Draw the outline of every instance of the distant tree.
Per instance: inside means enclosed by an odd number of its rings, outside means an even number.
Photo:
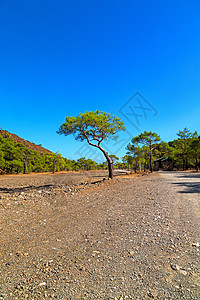
[[[184,128],[183,131],[179,131],[177,134],[179,138],[177,139],[175,143],[176,143],[177,155],[179,155],[182,159],[182,166],[183,170],[188,169],[188,168],[189,153],[190,145],[192,134],[187,128]]]
[[[27,166],[30,159],[31,159],[32,151],[24,145],[19,143],[18,142],[17,147],[18,147],[20,152],[21,152],[21,160],[23,164],[23,174],[26,174],[27,170]]]
[[[126,169],[127,167],[126,163],[122,162],[116,162],[116,167],[119,169]]]
[[[161,141],[158,145],[157,149],[158,153],[157,153],[159,157],[166,158],[170,157],[171,159],[173,156],[173,147],[170,146],[169,143],[167,143],[163,141]]]
[[[60,155],[62,154],[56,153],[47,153],[45,156],[45,161],[48,169],[51,169],[52,173],[55,173],[57,171],[63,170],[65,166],[65,162],[64,158]]]
[[[99,164],[98,167],[100,169],[105,170],[109,167],[108,166],[107,162],[103,162]]]
[[[2,148],[4,141],[3,137],[0,135],[0,169],[1,173],[3,168],[4,170],[5,165],[4,152],[3,150],[2,152]]]
[[[86,161],[85,157],[80,157],[82,158],[77,159],[77,163],[79,167],[79,169],[81,169],[86,170],[87,164],[87,159]]]
[[[31,172],[38,172],[47,171],[46,168],[45,160],[45,156],[44,154],[40,154],[38,151],[34,150],[30,151],[32,152],[31,158],[29,158],[29,167]]]
[[[18,172],[22,171],[23,166],[22,159],[22,154],[19,148],[16,143],[11,139],[9,137],[5,139],[1,149],[4,153],[5,167],[4,167],[6,172],[11,174],[15,172],[20,173]]]
[[[195,168],[197,172],[199,168],[200,152],[200,138],[197,133],[196,131],[192,134],[191,139],[191,141],[189,147],[189,155],[191,155],[191,156],[195,161]]]
[[[4,155],[3,151],[0,150],[0,170],[4,169],[5,164]]]
[[[152,159],[153,151],[157,148],[157,144],[160,140],[160,138],[158,134],[154,132],[149,131],[151,132],[144,131],[144,133],[142,133],[132,139],[131,141],[134,146],[140,144],[145,146],[146,147],[146,151],[149,157],[149,164],[150,172],[154,171],[153,170]]]
[[[143,152],[142,148],[139,147],[137,142],[134,144],[129,143],[126,148],[127,152],[127,156],[131,156],[132,160],[132,165],[134,165],[135,174],[137,172],[139,161],[141,164],[141,161],[143,157]]]
[[[123,163],[127,164],[128,170],[130,170],[130,169],[133,164],[134,158],[130,155],[126,155],[122,157],[122,159]]]
[[[97,168],[97,163],[91,159],[87,159],[86,162],[86,170],[92,170],[93,168],[93,170]]]
[[[75,159],[74,161],[66,158],[64,158],[65,162],[65,170],[69,171],[72,170],[73,170],[74,166]]]
[[[108,165],[109,174],[109,178],[113,178],[113,162],[112,160],[106,151],[101,145],[102,141],[109,139],[117,139],[117,133],[122,130],[125,130],[124,123],[119,118],[115,116],[111,116],[111,115],[105,112],[101,112],[97,110],[96,112],[90,111],[91,112],[82,113],[75,117],[66,117],[65,121],[60,127],[57,133],[62,134],[66,136],[73,134],[76,140],[84,141],[85,139],[88,143],[88,144],[99,149],[104,155],[107,161]]]

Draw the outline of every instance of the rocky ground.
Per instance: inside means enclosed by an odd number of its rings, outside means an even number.
[[[0,251],[0,299],[137,299],[200,299],[199,252],[200,234],[199,229],[200,173],[164,173],[141,176],[126,176],[116,177],[113,181],[103,180],[107,173],[101,172],[87,172],[81,173],[31,175],[17,176],[0,176],[0,232],[1,236]]]

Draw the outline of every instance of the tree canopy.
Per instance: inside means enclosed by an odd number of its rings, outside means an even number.
[[[60,126],[57,132],[59,134],[63,134],[66,136],[73,134],[76,140],[84,141],[85,139],[90,146],[96,147],[103,153],[108,163],[109,174],[109,178],[113,178],[113,163],[112,158],[110,158],[107,152],[101,146],[102,141],[109,139],[117,139],[117,133],[120,131],[125,130],[124,122],[119,118],[108,113],[96,110],[95,112],[91,111],[90,112],[80,113],[77,117],[71,116],[67,116],[64,123]]]
[[[91,112],[82,113],[75,117],[71,116],[66,117],[65,121],[60,127],[57,133],[67,135],[73,134],[76,140],[82,140],[80,141],[86,140],[92,143],[96,142],[98,146],[103,140],[109,139],[107,138],[116,139],[117,137],[117,133],[122,130],[125,130],[124,122],[117,117],[105,112],[101,112],[97,110],[96,112],[90,111]]]

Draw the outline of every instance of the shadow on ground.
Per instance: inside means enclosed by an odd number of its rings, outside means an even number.
[[[36,186],[32,186],[21,187],[13,188],[0,188],[0,192],[7,193],[11,194],[17,192],[23,192],[34,191],[32,190],[36,191],[48,188],[56,187],[55,186],[48,184],[45,185]]]
[[[176,177],[180,178],[195,178],[200,179],[200,172],[196,173],[198,172],[193,172],[189,173],[184,173],[183,175],[183,173],[180,175]]]
[[[200,193],[200,183],[186,182],[180,182],[182,183],[178,182],[180,183],[172,183],[175,185],[184,187],[185,189],[181,191],[178,192],[180,193]]]

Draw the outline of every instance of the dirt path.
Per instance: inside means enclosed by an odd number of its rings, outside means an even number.
[[[47,185],[43,189],[41,184],[34,189],[34,179],[31,183],[32,189],[27,190],[19,189],[19,183],[12,183],[6,190],[5,183],[0,183],[1,197],[0,218],[1,239],[0,250],[1,257],[0,280],[0,299],[152,299],[200,299],[199,268],[199,249],[200,236],[199,227],[200,175],[193,173],[162,173],[162,174],[139,177],[118,178],[113,181],[83,189],[69,188],[62,178],[62,185],[58,187],[59,177],[56,181],[56,187]]]

